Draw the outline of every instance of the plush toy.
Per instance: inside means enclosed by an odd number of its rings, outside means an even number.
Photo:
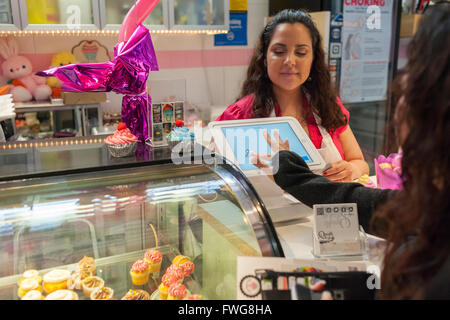
[[[48,100],[51,94],[51,90],[49,86],[45,84],[47,79],[35,75],[32,71],[32,65],[29,59],[23,56],[18,55],[19,50],[17,41],[12,38],[6,40],[0,39],[0,54],[5,60],[2,64],[3,75],[12,80],[11,93],[15,102],[25,102],[30,101],[34,98],[36,100]]]
[[[70,64],[72,64],[76,63],[76,59],[74,55],[68,51],[64,51],[58,53],[53,56],[52,61],[50,68],[58,67]],[[48,77],[47,79],[47,83],[50,87],[54,88],[56,87],[60,87],[61,85],[60,81],[55,77]]]
[[[58,67],[70,64],[72,64],[76,63],[76,59],[74,55],[68,51],[64,51],[58,53],[53,56],[52,61],[50,68]],[[61,96],[61,87],[62,83],[55,77],[48,77],[47,80],[47,85],[51,87],[52,93],[52,97],[55,98],[60,98]]]

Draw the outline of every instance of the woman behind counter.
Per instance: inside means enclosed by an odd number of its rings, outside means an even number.
[[[286,9],[275,15],[262,32],[247,72],[247,78],[244,83],[240,97],[236,103],[228,107],[216,121],[245,119],[262,117],[281,116],[290,116],[297,119],[312,141],[326,162],[333,165],[324,174],[330,181],[351,181],[363,175],[369,173],[369,169],[358,144],[348,124],[349,114],[333,91],[329,73],[325,60],[321,37],[311,18],[307,13],[298,10]]]
[[[406,76],[399,78],[401,92],[395,119],[398,139],[403,151],[402,166],[403,190],[392,191],[367,188],[357,183],[333,183],[311,172],[301,157],[289,151],[282,151],[275,155],[275,159],[279,164],[279,171],[273,176],[278,185],[304,203],[310,206],[321,203],[357,203],[360,224],[367,228],[371,222],[370,232],[386,238],[388,244],[381,276],[380,298],[389,299],[450,299],[450,234],[448,229],[450,221],[450,181],[449,177],[450,167],[450,74],[450,2],[440,2],[426,12],[415,35],[408,46],[408,63],[406,67]]]

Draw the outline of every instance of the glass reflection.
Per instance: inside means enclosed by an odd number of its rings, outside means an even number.
[[[27,0],[26,3],[27,7],[28,21],[29,24],[86,24],[93,24],[92,0]]]
[[[135,3],[135,0],[105,0],[106,18],[107,24],[113,24],[120,25],[124,18],[131,8]],[[156,6],[151,13],[144,22],[144,25],[164,25],[163,10],[163,0],[161,0]]]
[[[175,25],[224,25],[224,1],[202,0],[175,0],[174,7]]]

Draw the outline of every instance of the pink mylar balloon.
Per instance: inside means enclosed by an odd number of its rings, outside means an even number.
[[[133,33],[138,25],[139,25],[145,20],[155,7],[158,4],[159,0],[138,0],[136,4],[129,11],[123,20],[119,34],[119,42],[128,41],[130,37]]]

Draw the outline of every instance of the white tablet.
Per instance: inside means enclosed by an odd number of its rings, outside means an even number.
[[[251,151],[261,154],[271,154],[272,150],[263,135],[265,129],[274,141],[274,131],[277,130],[281,140],[284,141],[288,138],[289,144],[289,149],[302,157],[312,171],[317,172],[322,172],[327,165],[304,130],[296,119],[292,117],[271,117],[269,118],[258,118],[242,120],[220,121],[215,121],[208,124],[210,130],[219,153],[234,163],[247,175],[261,174],[260,170],[250,162]],[[269,161],[268,165],[273,165]]]

